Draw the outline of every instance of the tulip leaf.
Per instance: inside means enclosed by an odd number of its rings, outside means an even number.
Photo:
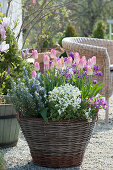
[[[48,108],[44,108],[44,109],[40,111],[40,113],[42,117],[45,121],[47,123],[48,123],[47,112]]]

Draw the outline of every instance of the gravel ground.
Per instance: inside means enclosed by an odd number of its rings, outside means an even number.
[[[105,112],[103,111],[99,112],[99,121],[96,125],[89,144],[88,145],[88,146],[85,153],[83,162],[80,168],[65,168],[61,170],[72,170],[76,169],[85,170],[113,170],[113,95],[110,99],[110,107],[109,124],[105,124],[104,121]],[[19,140],[16,147],[5,149],[2,150],[3,154],[4,152],[4,157],[7,163],[8,170],[53,170],[53,168],[45,168],[39,167],[35,165],[32,163],[32,159],[30,155],[29,148],[24,137],[22,133],[20,131]]]

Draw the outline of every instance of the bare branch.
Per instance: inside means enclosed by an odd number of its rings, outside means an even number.
[[[46,13],[48,14],[41,18],[45,18],[44,17],[49,15],[50,13],[56,9],[56,10],[64,6],[64,3],[60,3],[60,5],[55,5],[51,7],[52,6],[48,7],[48,5],[51,4],[49,3],[53,1],[51,0],[46,4],[44,4],[45,1],[42,2],[44,3],[40,6],[40,9],[36,10],[35,13],[38,12],[34,17],[35,18],[31,19],[23,28],[24,22],[23,23],[18,34],[16,38],[17,38],[17,42],[18,41],[20,34],[21,33],[23,29],[28,28],[29,25],[34,22],[36,18],[41,16],[43,12],[43,11],[48,10],[49,10],[49,13]],[[69,2],[65,3],[65,6],[71,4],[69,3],[73,0],[69,0]],[[32,15],[34,14],[33,12]]]
[[[9,10],[12,0],[9,0],[8,2],[8,6],[6,12],[6,18],[8,15]]]

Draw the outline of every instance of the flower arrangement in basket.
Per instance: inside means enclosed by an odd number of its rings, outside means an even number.
[[[9,92],[9,95],[14,97],[12,99],[14,103],[19,114],[19,122],[27,141],[28,142],[33,160],[37,164],[43,166],[55,168],[60,167],[70,167],[77,166],[81,165],[83,157],[87,143],[90,138],[92,130],[94,126],[94,122],[98,119],[98,113],[99,109],[107,109],[108,105],[104,99],[99,93],[100,89],[102,88],[102,84],[97,81],[97,77],[102,75],[101,71],[99,71],[99,67],[96,63],[96,57],[94,56],[86,61],[85,55],[80,58],[79,53],[70,53],[68,58],[56,58],[53,49],[50,54],[53,55],[53,61],[50,61],[49,56],[44,55],[44,71],[42,74],[40,71],[40,66],[37,61],[34,65],[35,68],[32,72],[32,77],[29,77],[26,69],[23,69],[24,79],[18,79],[18,83],[15,83],[12,79],[12,88]]]

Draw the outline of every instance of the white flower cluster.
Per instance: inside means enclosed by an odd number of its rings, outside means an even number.
[[[68,107],[71,107],[73,111],[77,110],[80,107],[81,99],[80,97],[81,93],[79,89],[77,87],[73,86],[72,85],[67,83],[66,85],[65,83],[65,86],[56,87],[51,91],[49,93],[49,102],[54,102],[55,104],[55,108],[59,109],[58,110],[59,115],[64,112],[65,112]]]

